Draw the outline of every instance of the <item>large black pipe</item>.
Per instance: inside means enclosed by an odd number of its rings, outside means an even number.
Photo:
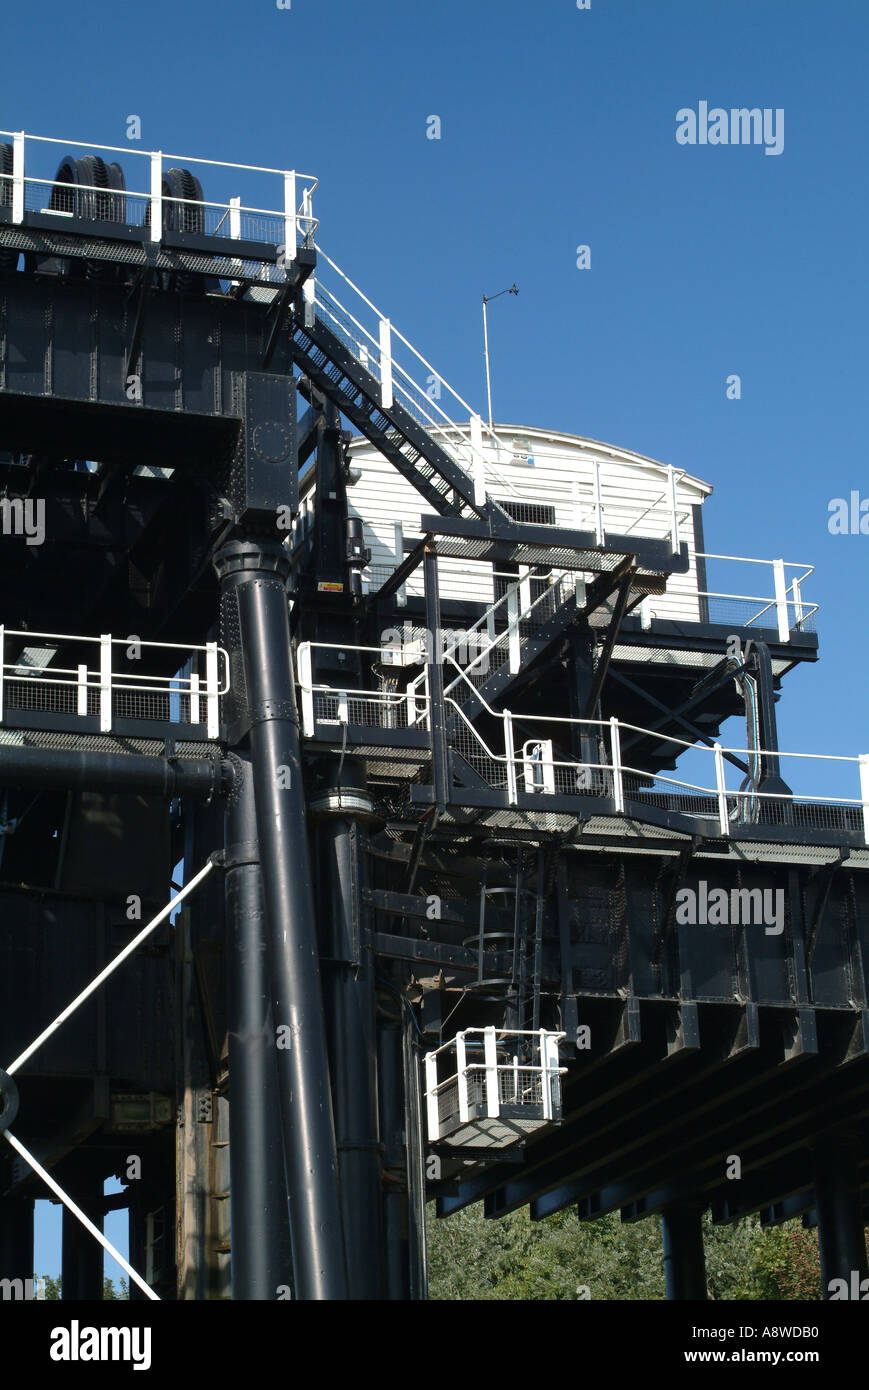
[[[258,850],[252,767],[246,755],[233,757],[235,774],[226,812],[225,839],[225,883],[227,938],[231,1247],[232,1300],[273,1300],[292,1286],[290,1236],[280,1125],[280,1103],[274,1026],[268,975],[264,901]]]
[[[169,799],[182,795],[205,798],[222,794],[229,782],[231,771],[228,763],[219,759],[170,759],[160,756],[52,750],[4,745],[0,750],[0,785],[56,789],[83,789],[157,796]]]
[[[705,1300],[707,1296],[705,1273],[705,1260],[702,1227],[702,1209],[699,1203],[688,1200],[678,1200],[664,1208],[662,1217],[663,1254],[665,1272],[666,1294],[667,1300]]]
[[[230,656],[234,682],[244,674],[244,722],[249,723],[260,859],[264,886],[272,998],[280,1079],[281,1113],[290,1208],[295,1293],[298,1299],[344,1299],[347,1292],[338,1190],[337,1165],[308,844],[297,713],[292,672],[286,583],[289,570],[288,555],[278,541],[229,541],[215,559],[221,582],[225,630],[232,634]]]
[[[859,1165],[859,1149],[856,1141],[847,1138],[829,1137],[816,1148],[814,1159],[816,1200],[823,1299],[829,1299],[837,1292],[841,1298],[841,1287],[831,1286],[833,1280],[844,1280],[849,1297],[859,1296],[853,1292],[867,1276],[867,1252],[862,1210]]]
[[[410,1255],[407,1156],[405,1137],[403,1043],[400,1002],[391,991],[384,999],[384,1012],[378,1033],[378,1062],[381,1133],[384,1143],[384,1186],[383,1207],[386,1298],[401,1302],[411,1298]]]
[[[337,765],[327,772],[326,784],[312,795],[311,807],[322,820],[319,830],[321,941],[324,957],[324,987],[332,1069],[332,1085],[349,1298],[369,1301],[383,1297],[381,1215],[381,1153],[377,1108],[374,965],[370,940],[363,923],[360,896],[362,865],[358,847],[358,819],[372,811],[362,775],[354,763],[344,762],[339,779]]]

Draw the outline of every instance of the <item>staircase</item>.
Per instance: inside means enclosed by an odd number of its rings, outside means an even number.
[[[290,346],[294,362],[398,471],[421,493],[439,515],[507,517],[491,499],[474,500],[480,494],[471,475],[398,400],[384,406],[382,384],[316,313],[311,323],[295,322]]]
[[[551,642],[585,611],[585,596],[572,571],[552,571],[548,576],[521,574],[467,631],[463,632],[444,649],[444,694],[471,720],[506,694],[515,677],[535,660]],[[456,654],[460,646],[472,645],[474,654],[466,666],[460,666]],[[408,687],[408,694],[420,692],[426,681],[426,672],[422,672]],[[454,711],[448,718],[448,729],[458,725],[459,715]]]

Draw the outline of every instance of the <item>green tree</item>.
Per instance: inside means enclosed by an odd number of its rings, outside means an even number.
[[[526,1208],[497,1220],[486,1220],[480,1204],[438,1222],[431,1207],[428,1213],[430,1298],[440,1300],[657,1300],[665,1297],[660,1221],[654,1217],[623,1224],[616,1212],[589,1222],[580,1222],[572,1207],[534,1224]],[[708,1213],[703,1217],[708,1296],[713,1300],[800,1300],[821,1298],[817,1234],[803,1229],[799,1220],[764,1229],[756,1216],[714,1227]]]

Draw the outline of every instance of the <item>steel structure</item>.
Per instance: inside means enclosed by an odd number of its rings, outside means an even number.
[[[818,1221],[825,1280],[865,1273],[869,1075],[865,949],[869,930],[869,760],[780,750],[774,710],[786,673],[817,656],[814,611],[800,589],[810,571],[773,561],[766,595],[709,591],[698,516],[683,513],[675,470],[663,470],[660,496],[631,498],[631,477],[596,458],[567,526],[511,492],[512,444],[472,410],[318,246],[313,176],[0,133],[0,899],[0,1131],[0,1277],[31,1275],[33,1201],[48,1188],[63,1204],[63,1297],[101,1296],[101,1219],[112,1205],[129,1208],[131,1295],[156,1298],[425,1298],[425,1201],[436,1197],[440,1216],[481,1199],[492,1218],[528,1204],[535,1219],[574,1203],[583,1217],[662,1215],[669,1296],[705,1296],[700,1215]],[[420,495],[420,520],[376,577],[363,523],[352,506],[354,430]],[[655,617],[654,599],[690,585],[693,619]],[[492,597],[456,599],[442,578],[456,561]],[[721,724],[745,713],[745,748],[721,747]],[[103,1196],[109,1174],[127,1183],[119,1197]]]

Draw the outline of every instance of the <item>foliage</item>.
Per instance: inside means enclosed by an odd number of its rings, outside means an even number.
[[[437,1300],[661,1300],[665,1295],[660,1222],[653,1217],[625,1225],[616,1212],[589,1222],[580,1222],[573,1206],[534,1224],[526,1208],[497,1220],[486,1220],[480,1204],[438,1222],[431,1207],[428,1213],[430,1297]],[[708,1294],[714,1300],[817,1300],[821,1297],[817,1233],[803,1228],[798,1220],[765,1230],[755,1216],[724,1226],[713,1226],[707,1212],[703,1220]]]
[[[129,1289],[127,1281],[123,1279],[119,1279],[119,1288],[116,1289],[111,1278],[105,1277],[103,1281],[103,1300],[127,1300],[129,1296]],[[61,1281],[60,1277],[45,1276],[45,1301],[61,1300]]]

